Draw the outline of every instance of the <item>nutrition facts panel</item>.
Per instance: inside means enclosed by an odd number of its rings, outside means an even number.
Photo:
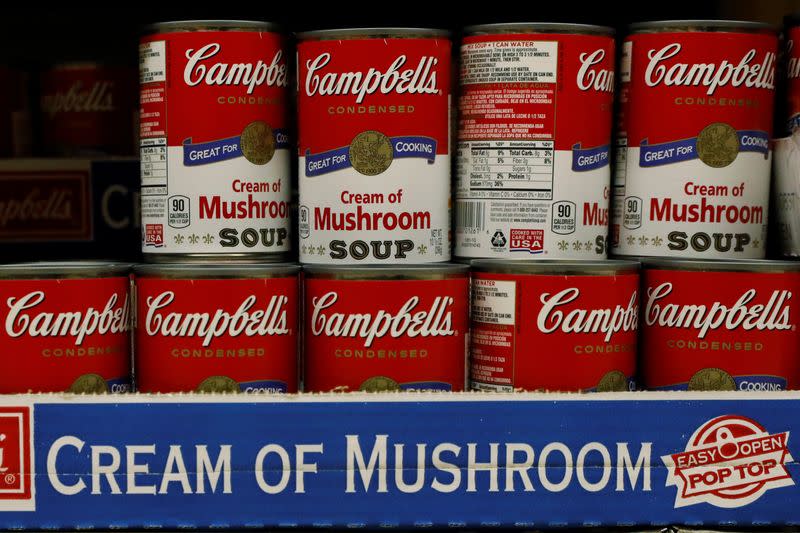
[[[534,140],[530,141],[485,141],[463,142],[459,144],[458,155],[459,176],[468,176],[468,181],[462,178],[458,192],[460,197],[477,199],[484,198],[498,199],[507,198],[552,199],[554,147],[553,140]]]
[[[161,195],[167,193],[168,178],[167,167],[167,145],[166,138],[155,138],[153,139],[142,139],[140,144],[141,176],[142,195]]]

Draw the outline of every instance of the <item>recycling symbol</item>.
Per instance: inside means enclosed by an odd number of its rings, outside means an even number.
[[[491,240],[492,245],[495,247],[504,247],[507,241],[502,231],[498,230],[494,234]]]

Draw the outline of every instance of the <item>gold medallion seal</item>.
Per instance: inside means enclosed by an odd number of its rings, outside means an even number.
[[[705,368],[695,373],[688,382],[688,391],[731,391],[736,390],[736,384],[733,378],[725,371],[717,368]]]
[[[359,389],[360,391],[371,392],[376,392],[399,391],[400,387],[398,383],[390,378],[382,376],[376,376],[369,378],[362,383]]]
[[[79,394],[100,394],[108,392],[108,386],[105,380],[100,375],[94,374],[84,374],[76,379],[69,388],[67,392]]]
[[[349,156],[352,167],[357,171],[363,175],[372,176],[380,174],[389,168],[393,159],[393,151],[389,137],[380,132],[371,130],[358,133],[351,143],[349,151]]]
[[[614,370],[605,374],[598,383],[596,388],[597,392],[605,392],[628,391],[628,380],[626,375],[622,371]]]
[[[198,386],[196,392],[215,393],[239,393],[240,389],[239,384],[234,380],[225,376],[211,376],[202,381]]]
[[[706,126],[700,133],[697,138],[697,151],[699,159],[707,165],[713,168],[722,168],[731,164],[736,158],[739,152],[739,140],[737,132],[733,127],[725,123],[718,122]]]
[[[242,153],[247,160],[256,165],[263,165],[269,162],[272,158],[275,152],[276,146],[276,140],[273,132],[270,126],[261,121],[254,121],[247,125],[242,132],[240,141]]]

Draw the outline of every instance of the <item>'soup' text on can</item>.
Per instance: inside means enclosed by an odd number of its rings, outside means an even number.
[[[93,393],[130,391],[130,330],[131,318],[129,265],[76,261],[72,262],[47,262],[0,265],[0,323],[4,325],[0,333],[0,342],[6,355],[0,364],[0,393],[55,392]]]
[[[363,29],[322,31],[299,34],[298,50],[299,210],[300,261],[304,263],[347,264],[388,264],[442,262],[450,259],[450,109],[451,45],[447,31],[422,29]]]
[[[304,267],[304,390],[313,392],[336,391],[464,391],[466,381],[466,364],[469,334],[469,287],[468,266],[459,264],[412,265],[401,268],[375,266],[369,267],[310,266]]]
[[[722,259],[764,258],[772,151],[770,141],[772,133],[777,43],[776,32],[769,26],[757,23],[718,21],[670,21],[635,24],[623,45],[620,72],[620,111],[617,164],[614,180],[612,253],[622,255]]]
[[[137,390],[141,392],[169,392],[196,391],[200,392],[289,393],[298,392],[298,265],[272,263],[267,264],[221,265],[179,264],[143,265],[135,267],[137,306],[135,371]]]
[[[532,23],[528,24],[495,24],[468,28],[461,48],[460,109],[456,201],[456,256],[524,259],[532,257],[590,259],[606,258],[610,187],[610,152],[613,106],[615,49],[612,28],[572,24]]]
[[[768,391],[795,388],[800,368],[800,334],[797,330],[797,322],[800,311],[800,263],[785,261],[746,261],[651,260],[645,262],[643,270],[642,349],[643,382],[646,389],[663,390],[723,390]]]
[[[580,391],[627,391],[635,388],[639,302],[639,264],[632,261],[515,261],[491,260],[473,260],[472,293],[472,313],[471,384],[473,389],[510,392],[516,390]]]
[[[156,24],[140,43],[142,220],[143,251],[148,261],[204,260],[215,257],[257,259],[284,254],[289,250],[290,157],[290,144],[287,126],[288,61],[285,38],[268,23],[233,21],[199,21]]]

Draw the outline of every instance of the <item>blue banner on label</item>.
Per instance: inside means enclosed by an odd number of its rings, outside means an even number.
[[[305,166],[306,176],[313,177],[348,168],[352,166],[349,158],[350,146],[346,146],[317,154],[312,154],[306,150],[305,159]],[[436,140],[427,137],[411,136],[390,137],[394,159],[405,158],[422,158],[427,160],[429,164],[434,164],[437,144]]]
[[[697,145],[697,137],[652,145],[648,144],[646,139],[641,142],[639,167],[650,167],[659,166],[691,160],[698,158]],[[737,131],[739,143],[739,152],[757,152],[763,154],[765,158],[769,155],[769,137],[766,132],[753,130]]]
[[[241,392],[248,393],[287,393],[287,386],[285,382],[274,380],[265,380],[263,381],[241,382],[239,384]]]
[[[131,392],[131,386],[129,378],[122,378],[112,379],[106,380],[106,384],[109,392],[114,393],[124,393]]]
[[[227,138],[199,143],[192,143],[191,137],[183,141],[184,166],[195,166],[209,164],[236,158],[243,156],[241,148],[241,136]],[[276,143],[275,149],[283,149],[289,147],[288,136],[283,129],[273,131]]]
[[[597,147],[582,149],[580,143],[572,145],[572,170],[578,172],[594,170],[605,166],[609,164],[610,154],[610,145],[606,145]]]
[[[752,376],[744,376],[732,377],[736,385],[736,390],[745,391],[782,391],[787,389],[787,383],[786,379],[774,376],[750,375]],[[681,390],[684,391],[688,390],[688,383],[682,383],[650,389],[652,390],[677,391]]]
[[[451,391],[452,387],[450,384],[441,382],[413,382],[409,383],[400,384],[400,389],[403,390],[426,391]]]

